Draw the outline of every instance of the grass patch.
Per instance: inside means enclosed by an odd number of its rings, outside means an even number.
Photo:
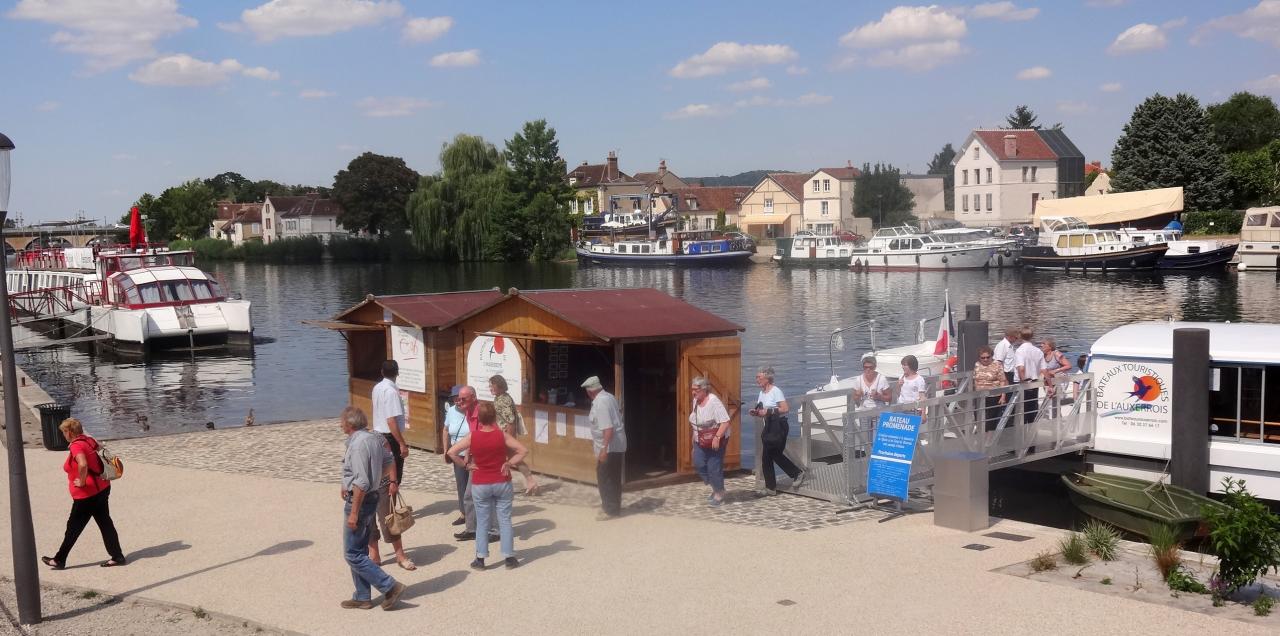
[[[194,616],[199,619],[209,619],[209,614],[201,607],[197,606],[193,611]]]
[[[1210,591],[1204,584],[1197,580],[1191,572],[1185,567],[1180,565],[1169,572],[1165,579],[1166,583],[1170,589],[1175,592],[1185,592],[1199,594],[1206,594]]]
[[[1072,532],[1064,538],[1059,539],[1059,548],[1064,561],[1070,564],[1077,565],[1082,565],[1088,563],[1088,548],[1084,538],[1080,533]]]
[[[85,599],[91,599],[95,598],[100,595],[98,591],[92,590],[86,590],[80,594],[80,598]]]
[[[1030,561],[1030,567],[1033,572],[1040,572],[1056,570],[1058,566],[1056,555],[1049,550],[1045,550]]]
[[[1104,585],[1112,585],[1112,580],[1110,577],[1106,577],[1101,580],[1101,584]]]
[[[1089,551],[1103,561],[1112,561],[1116,559],[1120,538],[1119,532],[1112,525],[1096,520],[1090,520],[1084,527],[1082,533]]]
[[[1181,562],[1180,550],[1182,545],[1178,539],[1176,529],[1170,526],[1162,525],[1156,527],[1151,533],[1149,538],[1151,554],[1162,577],[1167,580],[1170,574],[1180,566]]]
[[[1272,611],[1275,602],[1275,598],[1262,594],[1252,604],[1251,606],[1256,616],[1268,616]]]

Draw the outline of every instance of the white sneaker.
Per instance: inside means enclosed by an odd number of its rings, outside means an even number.
[[[793,479],[792,484],[792,488],[799,488],[804,483],[808,476],[808,472],[802,469],[799,474]]]

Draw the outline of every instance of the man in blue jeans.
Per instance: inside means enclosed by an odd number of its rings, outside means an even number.
[[[388,610],[393,607],[405,590],[405,586],[392,578],[369,558],[368,545],[371,532],[375,526],[380,482],[383,471],[384,455],[384,443],[381,436],[368,430],[368,421],[362,410],[349,406],[343,410],[340,420],[343,433],[348,436],[342,470],[342,496],[345,502],[344,553],[346,561],[351,569],[355,592],[352,598],[341,602],[341,607],[349,609],[372,609],[371,587],[375,587],[383,593],[382,609]],[[388,492],[393,496],[398,490],[398,481],[391,481]]]

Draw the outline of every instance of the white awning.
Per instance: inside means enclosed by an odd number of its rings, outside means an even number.
[[[1184,204],[1183,187],[1159,189],[1101,195],[1042,200],[1037,202],[1034,221],[1039,227],[1042,217],[1077,217],[1092,226],[1138,220],[1182,212]]]

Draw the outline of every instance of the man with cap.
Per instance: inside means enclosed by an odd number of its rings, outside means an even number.
[[[458,407],[456,403],[462,389],[462,385],[453,385],[445,405],[444,425],[441,429],[442,444],[441,448],[446,449],[450,448],[470,432],[466,416]],[[454,521],[452,525],[461,525],[465,523],[465,515],[464,496],[469,480],[469,472],[465,465],[454,464],[453,468],[457,490],[458,501],[460,516]],[[449,455],[443,454],[444,462],[450,463]]]
[[[402,481],[404,463],[409,451],[403,432],[406,427],[405,411],[396,382],[398,375],[398,363],[394,360],[384,360],[381,369],[383,380],[376,384],[371,394],[372,412],[372,430],[383,435],[391,449],[395,465],[395,477],[397,482]]]
[[[627,446],[623,418],[616,398],[604,389],[598,377],[592,376],[582,383],[581,387],[585,389],[592,403],[589,415],[592,430],[593,448],[597,462],[597,480],[603,511],[598,515],[597,520],[613,519],[621,514],[621,500],[623,459]]]

